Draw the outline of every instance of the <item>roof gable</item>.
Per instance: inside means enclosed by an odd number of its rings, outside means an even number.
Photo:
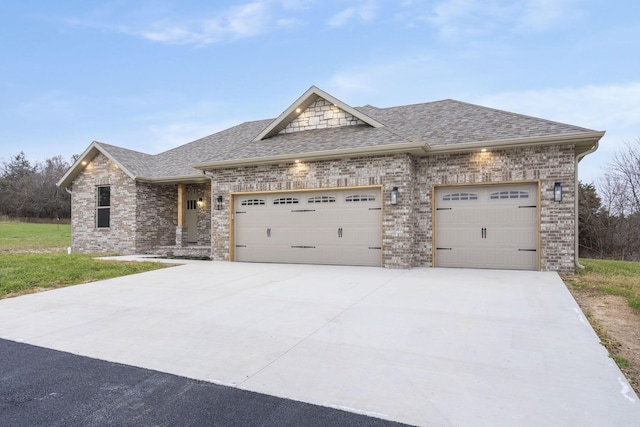
[[[275,119],[261,132],[256,136],[252,142],[257,142],[271,137],[281,133],[289,133],[307,130],[354,125],[367,125],[374,128],[385,126],[381,123],[314,86],[311,86],[308,90]]]
[[[126,175],[132,179],[136,180],[136,172],[132,170],[131,165],[124,164],[122,160],[129,160],[128,164],[137,159],[140,163],[145,160],[139,158],[147,159],[152,156],[142,153],[93,141],[90,145],[78,158],[74,164],[70,167],[62,178],[58,181],[56,185],[62,188],[69,188],[75,178],[85,167],[93,159],[100,153],[107,157],[111,161],[119,167]]]

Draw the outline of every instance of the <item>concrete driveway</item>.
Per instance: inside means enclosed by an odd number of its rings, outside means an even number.
[[[0,301],[0,338],[12,340],[268,394],[422,426],[578,426],[639,425],[640,404],[556,273],[452,269],[389,270],[380,268],[209,262],[190,262],[182,266]]]

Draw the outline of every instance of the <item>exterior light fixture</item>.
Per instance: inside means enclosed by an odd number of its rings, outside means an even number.
[[[296,113],[300,114],[298,113],[301,113],[301,109],[300,108],[296,108],[295,112],[296,110]]]
[[[84,166],[87,165],[87,161],[83,161],[80,163]]]
[[[199,207],[202,207],[204,203],[203,204],[203,200],[201,196],[200,198],[199,198],[197,203]]]
[[[482,148],[480,151],[483,153],[487,152],[487,149],[486,148]]]
[[[216,197],[216,210],[222,210],[223,198],[221,195]]]
[[[561,202],[562,200],[562,187],[560,182],[555,182],[554,187],[554,201],[557,202]]]
[[[390,194],[391,198],[391,205],[397,205],[398,203],[398,187],[393,187]]]

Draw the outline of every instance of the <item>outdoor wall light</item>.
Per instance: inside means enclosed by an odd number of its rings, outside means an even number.
[[[198,200],[197,205],[198,203],[198,207],[202,207],[204,203],[203,204],[203,200],[201,196]]]
[[[223,197],[220,195],[221,196],[217,196],[216,201],[216,210],[222,210],[223,201]]]
[[[397,205],[398,203],[398,187],[393,187],[390,194],[391,198],[391,205]]]
[[[562,200],[562,187],[560,182],[555,182],[554,187],[554,201],[557,202],[561,202]]]

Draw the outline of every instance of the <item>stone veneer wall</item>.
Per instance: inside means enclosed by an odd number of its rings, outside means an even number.
[[[132,180],[104,155],[98,154],[74,180],[72,188],[72,248],[73,252],[92,253],[110,253],[131,254],[135,252],[136,204],[136,184]],[[111,219],[109,228],[97,228],[96,224],[97,194],[98,185],[111,185]]]
[[[287,125],[280,133],[290,133],[309,130],[347,126],[361,125],[365,123],[355,117],[322,98],[318,98],[315,102],[308,107],[294,120]]]
[[[414,206],[417,220],[416,247],[417,251],[415,265],[430,265],[432,261],[432,185],[467,183],[472,184],[495,182],[514,182],[526,180],[540,180],[541,231],[541,270],[574,273],[574,200],[575,154],[573,146],[547,146],[493,151],[482,153],[464,153],[435,155],[417,159],[417,193]],[[553,201],[553,188],[555,182],[561,182],[563,187],[563,200],[559,203]]]
[[[303,163],[258,166],[233,169],[216,170],[212,192],[213,196],[223,195],[224,204],[223,210],[211,210],[212,236],[212,258],[218,260],[229,260],[230,220],[230,192],[274,191],[317,188],[331,188],[372,185],[383,185],[383,263],[385,267],[398,268],[408,268],[414,266],[412,240],[414,225],[411,197],[414,167],[414,160],[410,155],[401,154],[392,156],[383,156]],[[395,206],[390,205],[389,194],[394,185],[398,187],[400,193],[399,204]]]

